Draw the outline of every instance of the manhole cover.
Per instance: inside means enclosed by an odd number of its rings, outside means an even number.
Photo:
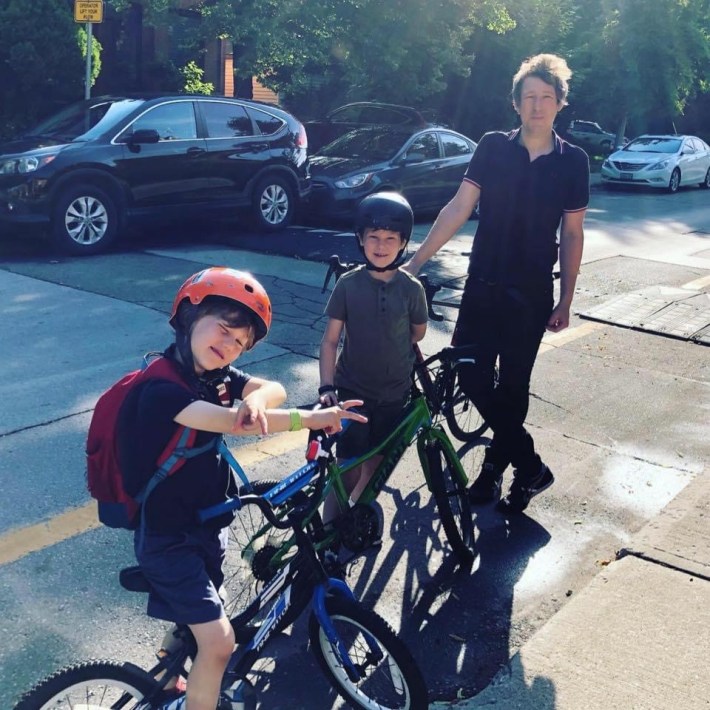
[[[645,289],[613,298],[604,303],[578,313],[579,317],[655,333],[666,336],[710,344],[710,294],[678,288],[660,286]]]

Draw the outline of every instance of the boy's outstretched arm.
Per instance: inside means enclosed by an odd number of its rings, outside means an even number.
[[[363,405],[361,400],[350,400],[340,405],[314,411],[304,410],[268,409],[264,414],[267,424],[267,432],[272,433],[298,430],[302,428],[321,429],[331,432],[338,432],[342,427],[341,420],[350,419],[360,422],[367,422],[366,418],[359,414],[349,411],[351,407]],[[200,400],[191,403],[180,412],[173,420],[178,424],[203,431],[218,433],[229,433],[237,435],[251,435],[261,432],[255,428],[236,427],[238,409],[230,409]]]

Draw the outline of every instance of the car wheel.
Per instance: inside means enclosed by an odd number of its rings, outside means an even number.
[[[669,193],[675,193],[679,190],[681,174],[679,169],[675,168],[673,171],[669,181],[668,188]]]
[[[287,178],[273,173],[258,182],[255,190],[252,211],[255,224],[261,231],[274,231],[286,227],[291,223],[295,209],[295,201],[292,188]]]
[[[117,239],[119,216],[115,201],[102,189],[84,184],[78,184],[60,194],[54,205],[50,230],[50,235],[56,249],[62,253],[75,255],[94,254],[105,250]]]
[[[700,182],[700,187],[706,189],[710,189],[710,169],[709,167],[707,171],[703,182],[701,184]]]

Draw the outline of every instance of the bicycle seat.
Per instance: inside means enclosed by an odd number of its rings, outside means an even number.
[[[139,566],[132,566],[122,569],[119,573],[119,581],[122,587],[128,591],[138,592],[142,592],[146,593],[150,591],[150,586]]]

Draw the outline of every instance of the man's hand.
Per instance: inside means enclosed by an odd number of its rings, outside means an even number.
[[[548,320],[546,327],[547,330],[553,332],[558,332],[563,330],[569,326],[569,314],[570,308],[559,303],[554,309]]]

